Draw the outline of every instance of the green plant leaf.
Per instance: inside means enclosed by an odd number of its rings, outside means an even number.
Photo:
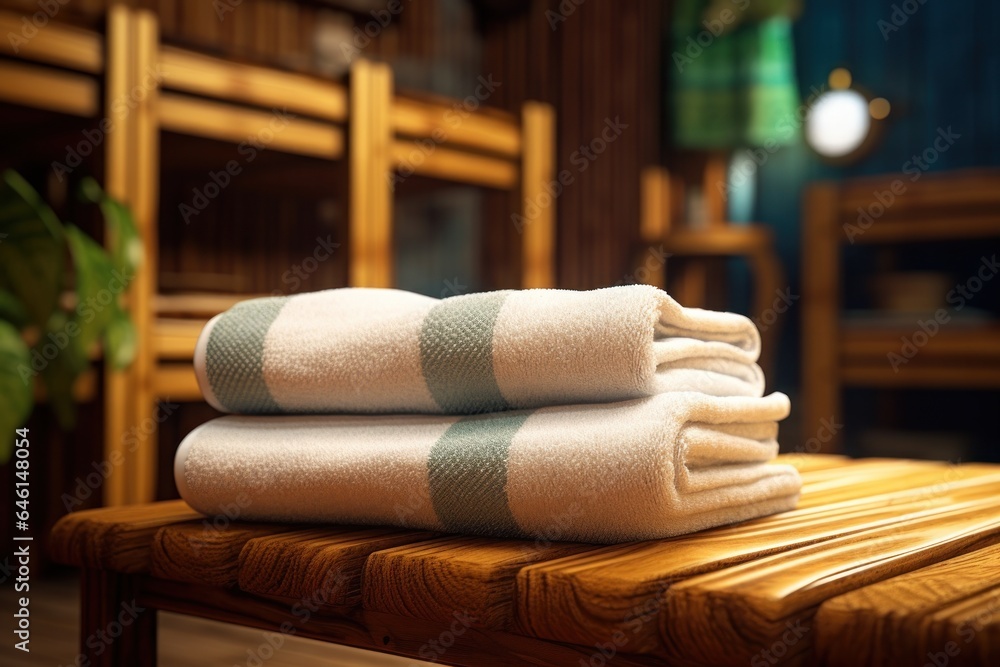
[[[135,356],[138,342],[136,330],[132,322],[123,310],[116,308],[114,315],[108,325],[105,335],[105,353],[115,369],[120,370],[125,368],[131,363]]]
[[[73,344],[84,359],[92,345],[99,339],[113,318],[119,297],[125,286],[114,270],[110,256],[99,244],[81,230],[73,225],[66,225],[66,236],[75,268],[77,304],[72,321],[76,326]]]
[[[143,248],[134,219],[129,208],[125,205],[106,194],[93,178],[84,178],[80,185],[80,196],[83,200],[98,204],[103,216],[115,267],[129,276],[142,264]]]
[[[115,237],[114,253],[115,265],[130,275],[134,273],[142,263],[144,256],[143,246],[134,220],[128,207],[110,198],[105,198],[101,208],[110,232]]]
[[[65,430],[71,429],[75,423],[76,417],[76,406],[73,394],[73,387],[79,373],[73,366],[76,353],[69,348],[57,356],[48,363],[41,372],[45,387],[49,405],[53,411],[61,428]]]
[[[15,327],[19,329],[25,326],[29,320],[28,315],[20,301],[11,293],[4,289],[0,289],[0,320],[4,320],[10,323]]]
[[[43,327],[55,308],[63,285],[65,260],[63,227],[51,209],[22,177],[12,170],[6,170],[0,176],[0,287],[16,297],[32,322]]]
[[[38,350],[44,360],[50,361],[58,357],[61,361],[61,365],[77,376],[89,367],[88,355],[76,342],[78,338],[77,329],[73,326],[76,318],[61,310],[57,310],[52,315],[46,327],[34,345],[34,349]]]
[[[0,321],[0,395],[3,399],[0,403],[0,463],[6,462],[10,457],[13,448],[15,429],[22,427],[30,414],[33,402],[33,383],[28,371],[30,367],[29,351],[18,330],[8,322]]]
[[[56,311],[50,319],[45,331],[35,345],[35,350],[45,361],[41,374],[45,387],[49,404],[63,429],[71,429],[75,421],[76,408],[73,394],[73,388],[78,376],[90,366],[85,354],[76,343],[78,338],[72,335],[74,330],[70,325],[74,320],[61,311]]]
[[[85,177],[80,181],[79,188],[79,196],[81,200],[95,204],[99,204],[105,195],[104,191],[94,178],[90,177]]]

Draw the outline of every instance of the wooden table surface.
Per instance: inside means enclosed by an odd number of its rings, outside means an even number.
[[[618,665],[674,664],[683,665],[961,665],[1000,664],[1000,466],[794,455],[782,458],[802,470],[805,488],[797,510],[673,539],[608,546],[558,542],[490,539],[371,527],[310,527],[239,522],[238,517],[205,519],[180,501],[69,514],[54,528],[52,541],[55,559],[84,568],[85,623],[98,627],[116,601],[132,596],[143,605],[451,664]],[[120,641],[121,660],[135,646]]]

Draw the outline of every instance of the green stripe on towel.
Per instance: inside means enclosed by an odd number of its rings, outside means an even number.
[[[420,346],[422,370],[429,391],[443,412],[456,414],[501,411],[510,407],[499,389],[493,367],[493,330],[500,310],[509,292],[494,292],[446,299],[432,308],[424,320],[420,335]]]
[[[509,451],[513,438],[530,413],[517,412],[466,417],[450,426],[432,447],[428,461],[430,495],[436,515],[447,530],[462,533],[515,536],[523,533],[513,516],[509,507],[506,491]]]
[[[280,412],[280,408],[266,385],[263,375],[263,351],[265,339],[268,331],[289,297],[273,297],[246,301],[238,304],[221,316],[213,326],[208,340],[206,354],[206,371],[211,389],[217,399],[227,410],[246,414]]]

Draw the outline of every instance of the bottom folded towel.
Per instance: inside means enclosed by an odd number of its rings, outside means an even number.
[[[249,520],[389,525],[491,536],[612,543],[669,537],[794,508],[802,482],[792,466],[769,463],[777,453],[777,421],[788,415],[789,401],[782,393],[763,397],[714,397],[696,393],[671,393],[612,404],[564,406],[461,417],[399,415],[383,416],[226,416],[199,426],[183,440],[175,459],[175,478],[182,497],[194,508],[209,515],[232,513]]]

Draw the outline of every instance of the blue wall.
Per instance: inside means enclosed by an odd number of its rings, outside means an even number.
[[[888,131],[873,153],[855,165],[838,169],[823,164],[801,144],[788,146],[773,154],[759,170],[755,219],[773,226],[794,293],[800,294],[800,202],[804,184],[819,179],[841,179],[864,174],[899,173],[907,159],[931,145],[938,128],[951,126],[962,137],[930,167],[934,171],[977,166],[1000,165],[1000,4],[995,0],[917,0],[889,2],[866,0],[804,0],[804,10],[795,27],[797,77],[804,98],[813,86],[823,86],[831,69],[843,65],[853,73],[855,83],[889,100],[893,107]],[[798,383],[798,312],[785,321],[784,350],[778,386],[792,391]],[[912,12],[897,30],[888,31],[885,26],[892,26],[893,4],[902,9],[904,3]]]

